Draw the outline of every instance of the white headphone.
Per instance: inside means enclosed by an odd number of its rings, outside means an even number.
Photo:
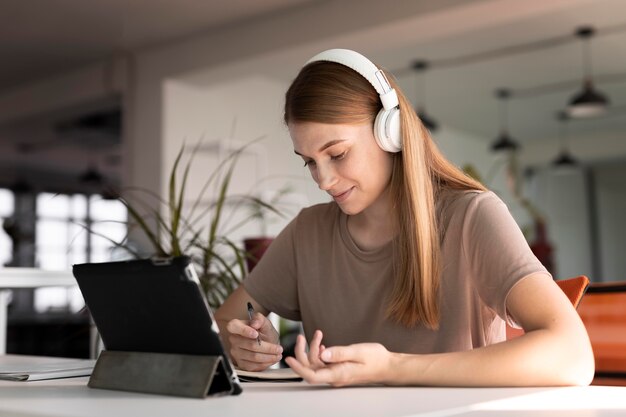
[[[379,146],[384,150],[388,152],[395,153],[401,151],[402,147],[402,140],[400,130],[400,114],[398,97],[395,90],[390,85],[383,71],[379,69],[371,61],[361,54],[351,50],[343,49],[331,49],[322,52],[316,55],[309,60],[307,64],[318,61],[326,61],[338,63],[348,67],[362,75],[375,89],[378,93],[383,106],[376,117],[374,124],[374,136]]]

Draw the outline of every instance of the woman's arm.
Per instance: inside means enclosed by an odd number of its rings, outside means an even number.
[[[220,331],[225,348],[233,361],[239,368],[252,371],[264,370],[282,358],[282,348],[279,344],[279,337],[278,333],[266,316],[269,312],[254,300],[244,288],[242,285],[232,293],[215,313],[215,318]],[[247,306],[248,301],[252,304],[256,313],[251,322],[248,317]],[[257,337],[260,337],[261,343],[258,342]]]
[[[473,386],[531,386],[588,385],[594,374],[594,358],[586,331],[577,313],[565,295],[548,275],[536,274],[525,278],[513,287],[507,299],[508,311],[524,329],[526,334],[512,340],[468,351],[425,355],[390,353],[380,344],[361,344],[323,349],[317,358],[309,358],[304,352],[304,341],[300,339],[296,351],[296,358],[287,358],[287,363],[310,383],[328,383],[335,386],[370,383],[382,383],[390,385]],[[313,347],[310,352],[318,352],[319,348]]]

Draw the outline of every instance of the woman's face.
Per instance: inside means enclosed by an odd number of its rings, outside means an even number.
[[[381,201],[381,197],[388,187],[391,177],[393,161],[392,155],[380,149],[375,140],[371,123],[355,124],[326,124],[313,122],[289,123],[289,130],[293,143],[295,153],[301,156],[315,181],[321,190],[326,191],[346,214],[353,215],[360,213],[377,202]]]

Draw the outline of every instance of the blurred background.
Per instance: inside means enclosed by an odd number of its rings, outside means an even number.
[[[126,237],[127,208],[115,198],[133,186],[166,198],[170,170],[182,145],[202,141],[190,176],[189,193],[198,195],[207,177],[231,150],[262,137],[248,149],[233,177],[233,193],[273,196],[289,184],[291,210],[326,200],[294,153],[281,113],[285,89],[307,59],[321,50],[337,47],[355,49],[392,73],[446,155],[459,166],[479,178],[504,199],[537,255],[558,279],[584,274],[595,282],[626,280],[626,222],[622,217],[626,210],[626,2],[619,0],[410,0],[242,0],[216,1],[112,0],[0,1],[0,213],[4,231],[0,233],[0,261],[6,266],[68,271],[73,263],[115,260],[114,242]],[[41,288],[8,292],[8,352],[86,356],[88,317],[77,313],[83,305],[76,288]],[[232,232],[233,241],[259,234],[276,235],[289,219],[281,218]],[[134,242],[139,248],[145,243],[139,235]],[[86,225],[98,233],[85,233]]]

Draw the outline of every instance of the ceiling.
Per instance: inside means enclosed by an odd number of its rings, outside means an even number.
[[[442,124],[469,132],[483,138],[495,138],[499,129],[498,108],[494,94],[495,88],[508,87],[515,93],[509,101],[509,128],[513,137],[523,143],[555,139],[559,127],[554,116],[580,87],[582,72],[582,45],[572,34],[580,25],[593,25],[599,31],[592,41],[593,71],[598,88],[610,97],[614,111],[604,118],[569,123],[572,138],[591,134],[622,135],[626,130],[626,2],[622,0],[554,1],[557,6],[533,13],[522,13],[525,2],[514,3],[521,9],[518,19],[512,11],[509,18],[483,25],[477,24],[459,34],[454,28],[440,28],[438,36],[413,36],[407,21],[377,29],[365,27],[351,38],[336,38],[339,43],[371,53],[371,58],[393,72],[411,99],[416,99],[415,75],[409,68],[414,59],[427,59],[433,66],[424,75],[425,88],[420,92],[429,114]],[[235,27],[243,28],[254,22],[297,9],[317,7],[346,0],[231,0],[227,1],[167,0],[111,0],[103,1],[61,0],[54,2],[54,8],[34,10],[31,3],[18,0],[0,0],[0,94],[55,73],[62,73],[128,50],[138,51],[173,43],[198,35]],[[555,46],[517,52],[456,65],[445,64],[451,59],[568,36]],[[112,142],[111,153],[98,149],[104,160],[99,162],[114,173],[119,154],[119,137],[101,137],[98,143]],[[282,62],[264,68],[267,74],[281,74],[289,80],[301,63],[295,59],[292,66]],[[3,131],[20,130],[28,137],[36,136],[36,123],[31,120],[16,125],[0,127],[0,143]],[[22,158],[32,166],[43,166],[36,154]],[[106,110],[116,106],[115,102],[93,103],[93,108]],[[41,124],[58,124],[58,117],[41,117]],[[47,152],[45,162],[53,166],[55,159]],[[333,42],[321,32],[318,37],[325,43]],[[77,154],[74,160],[80,160],[82,170],[86,161]],[[65,149],[58,152],[67,156],[71,150]],[[458,22],[462,26],[472,26],[466,22]]]
[[[182,41],[198,35],[205,35],[237,25],[246,25],[253,21],[327,0],[230,0],[226,1],[170,0],[110,0],[102,1],[60,0],[37,9],[32,3],[19,0],[0,0],[0,95],[49,77],[74,70],[118,55],[124,51],[140,51]],[[7,185],[25,178],[31,182],[67,184],[70,190],[90,185],[68,184],[68,178],[77,178],[94,165],[106,178],[118,180],[120,175],[121,146],[119,132],[97,124],[81,124],[81,119],[92,114],[109,114],[120,107],[119,97],[110,97],[91,103],[86,103],[79,108],[60,109],[56,112],[13,121],[0,126],[0,181]]]
[[[381,56],[400,80],[412,99],[417,97],[415,82],[418,75],[409,69],[412,60],[424,58],[433,64],[422,76],[425,81],[425,102],[429,113],[447,125],[471,132],[480,137],[495,138],[499,129],[499,104],[495,93],[498,88],[510,88],[512,95],[508,102],[508,120],[510,133],[521,144],[556,138],[560,124],[555,116],[582,87],[583,69],[583,42],[574,34],[579,27],[590,25],[597,30],[591,41],[592,71],[596,87],[610,98],[612,110],[604,118],[570,121],[570,136],[584,137],[601,130],[607,134],[626,131],[626,2],[610,0],[592,2],[583,2],[571,7],[466,32],[461,36],[446,37],[432,42],[415,44]],[[480,57],[492,53],[491,57]]]
[[[122,51],[136,50],[178,41],[200,34],[204,34],[232,25],[243,25],[271,14],[283,13],[294,7],[301,7],[306,4],[320,2],[320,0],[210,0],[206,1],[190,0],[107,0],[103,1],[59,0],[36,9],[31,2],[19,0],[0,0],[0,91],[44,77],[69,70],[118,54]]]

